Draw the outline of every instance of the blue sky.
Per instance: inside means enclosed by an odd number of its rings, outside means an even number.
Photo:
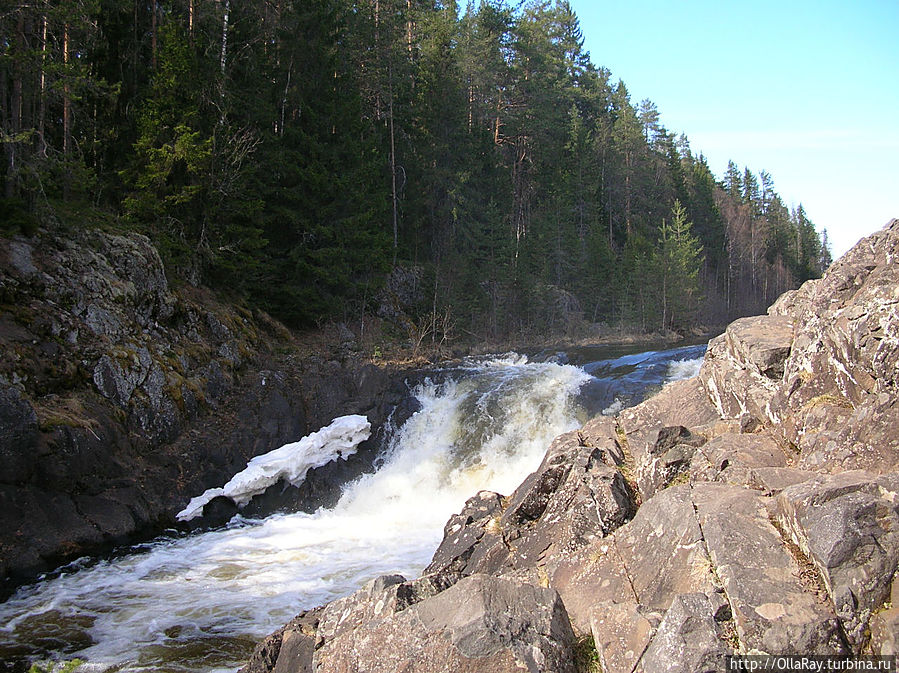
[[[899,0],[812,1],[756,0],[745,2],[694,0],[675,2],[659,0],[569,0],[578,16],[593,64],[610,69],[613,81],[623,79],[635,105],[647,97],[657,105],[664,127],[688,136],[694,153],[703,152],[717,178],[722,178],[729,159],[755,173],[766,169],[774,179],[775,189],[789,206],[802,205],[819,230],[826,227],[835,258],[899,213],[899,53],[895,44],[899,28]]]

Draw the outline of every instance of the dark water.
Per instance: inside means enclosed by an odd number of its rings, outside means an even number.
[[[580,348],[567,352],[570,363],[579,366],[593,377],[582,387],[579,399],[589,416],[605,413],[615,413],[621,409],[636,405],[659,390],[665,383],[695,375],[706,350],[706,343],[698,345],[682,346],[658,351],[628,352],[624,348],[614,349],[608,347]],[[626,351],[618,354],[615,350]]]

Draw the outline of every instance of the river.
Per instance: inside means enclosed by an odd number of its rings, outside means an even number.
[[[227,527],[203,533],[165,536],[102,559],[83,559],[22,588],[0,606],[0,670],[25,671],[33,661],[79,659],[89,663],[79,670],[170,673],[234,671],[246,659],[256,642],[301,611],[350,593],[372,577],[389,572],[415,577],[427,563],[442,538],[443,525],[476,491],[487,489],[509,494],[538,465],[551,440],[599,413],[610,414],[635,403],[668,381],[696,375],[705,345],[636,353],[604,347],[575,349],[562,354],[507,355],[469,360],[441,372],[412,391],[421,408],[388,440],[374,472],[347,486],[337,506],[312,513],[277,514],[259,521],[236,517]]]

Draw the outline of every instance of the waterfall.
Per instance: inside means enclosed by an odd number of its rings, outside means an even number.
[[[90,662],[94,671],[156,671],[164,673],[233,671],[247,657],[255,642],[302,611],[354,591],[370,578],[389,572],[414,577],[426,566],[442,537],[443,524],[477,491],[487,489],[509,495],[538,464],[552,439],[587,420],[586,383],[598,381],[579,366],[530,362],[521,355],[468,362],[413,390],[421,408],[393,435],[378,462],[377,470],[347,485],[336,507],[311,513],[277,514],[260,521],[235,518],[228,527],[199,534],[159,539],[111,559],[74,564],[51,578],[23,588],[0,606],[0,660],[75,657]],[[659,372],[649,385],[677,376],[695,363],[668,367],[678,357],[667,353],[650,359]]]

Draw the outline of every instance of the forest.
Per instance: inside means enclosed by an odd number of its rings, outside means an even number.
[[[565,0],[455,2],[430,0],[33,0],[0,9],[0,133],[2,137],[0,232],[33,234],[40,227],[76,231],[93,227],[142,232],[158,245],[172,282],[207,286],[300,328],[378,313],[417,339],[509,339],[568,334],[599,324],[641,331],[691,329],[762,311],[778,294],[820,274],[830,261],[825,231],[819,234],[801,206],[790,209],[777,193],[772,175],[731,164],[719,181],[685,136],[667,130],[653,101],[632,101],[625,83],[590,60],[576,14]]]

